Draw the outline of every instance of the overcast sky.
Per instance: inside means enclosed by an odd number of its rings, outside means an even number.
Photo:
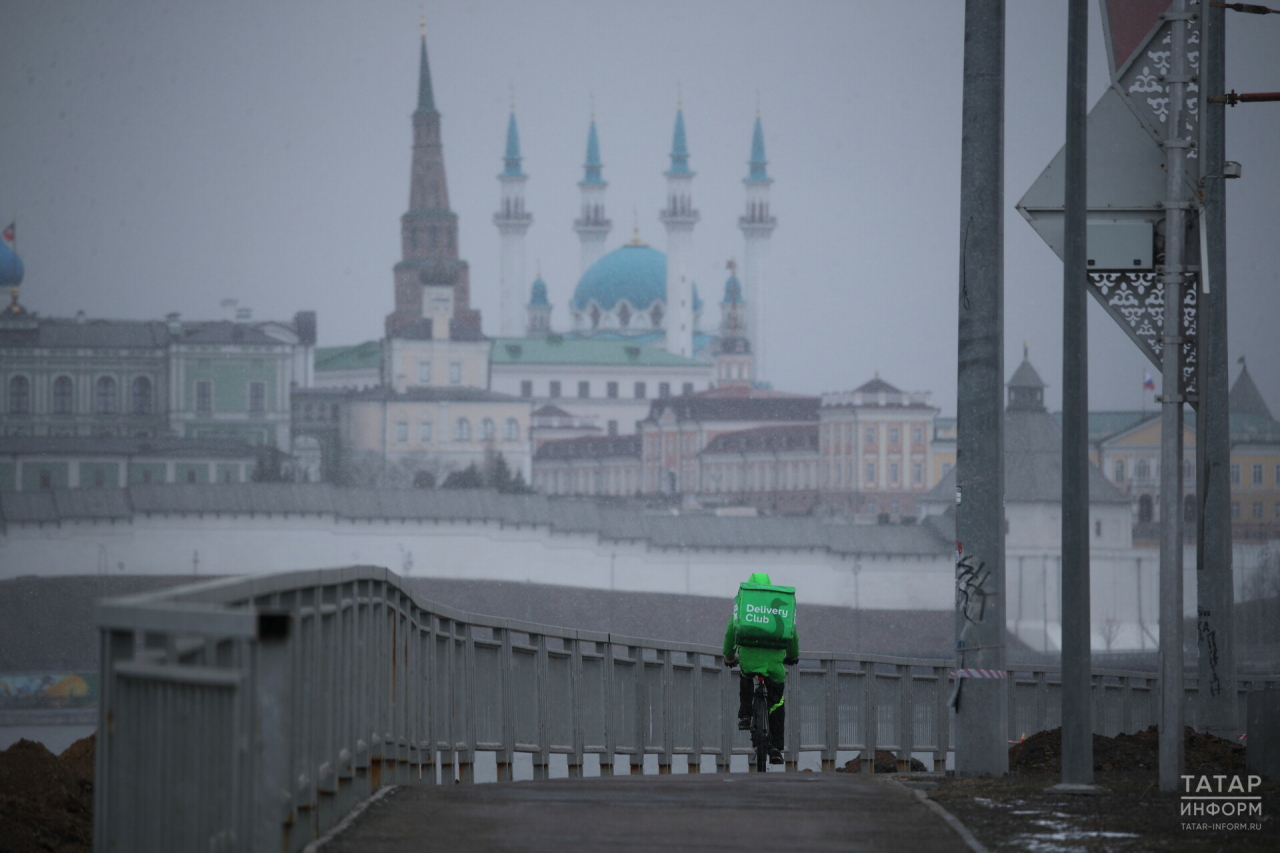
[[[452,204],[460,219],[461,245],[487,332],[497,331],[498,235],[493,225],[511,86],[514,90],[534,225],[528,235],[530,278],[540,261],[561,330],[578,273],[578,239],[573,232],[591,96],[595,98],[614,247],[630,239],[636,209],[642,239],[662,249],[665,235],[658,221],[677,97],[682,89],[699,223],[694,234],[694,274],[707,305],[703,328],[717,324],[727,259],[742,256],[743,185],[758,91],[778,222],[771,246],[774,329],[770,355],[774,387],[808,393],[853,388],[875,373],[907,390],[929,390],[946,413],[954,412],[963,2],[426,2],[76,2],[6,2],[0,37],[0,219],[16,218],[26,272],[23,303],[44,315],[158,319],[171,310],[193,319],[223,316],[220,301],[234,297],[260,317],[287,318],[300,308],[318,311],[321,345],[351,344],[377,337],[392,306],[392,267],[400,257],[399,218],[407,206],[420,10],[424,10]],[[1061,382],[1061,264],[1012,207],[1063,143],[1065,2],[1008,0],[1006,188],[1006,375],[1016,367],[1024,339],[1057,407]],[[1280,410],[1280,241],[1275,235],[1280,205],[1280,107],[1260,103],[1228,110],[1228,158],[1243,161],[1244,179],[1229,184],[1230,358],[1245,355],[1273,410]],[[1138,409],[1146,361],[1106,315],[1090,303],[1091,406]],[[1275,56],[1280,20],[1231,15],[1227,85],[1241,91],[1274,91],[1280,84]],[[1097,6],[1092,7],[1090,103],[1107,85]]]

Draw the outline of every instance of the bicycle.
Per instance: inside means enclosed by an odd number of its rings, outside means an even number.
[[[752,722],[750,730],[752,745],[755,751],[757,772],[766,772],[769,762],[770,731],[769,726],[769,707],[766,680],[762,674],[753,675],[754,685],[752,704]]]

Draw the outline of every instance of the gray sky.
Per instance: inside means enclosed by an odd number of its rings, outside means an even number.
[[[659,221],[678,85],[682,90],[700,222],[694,234],[694,271],[707,307],[703,328],[717,324],[727,258],[743,255],[738,218],[758,89],[778,223],[770,250],[776,333],[770,345],[774,387],[806,392],[854,388],[874,372],[908,390],[929,390],[947,413],[955,410],[957,249],[963,6],[962,2],[437,2],[425,3],[436,102],[441,111],[449,189],[487,332],[497,329],[498,236],[493,225],[510,88],[513,83],[534,226],[528,236],[530,278],[539,259],[561,330],[578,273],[578,242],[573,231],[591,94],[595,100],[615,246],[629,239],[636,207],[642,239],[664,248]],[[317,309],[322,346],[376,338],[392,305],[392,267],[399,258],[399,218],[406,208],[421,3],[77,1],[6,3],[0,43],[0,219],[18,219],[18,249],[27,266],[23,303],[45,315],[156,319],[174,309],[193,319],[221,316],[220,300],[235,297],[261,317],[288,318],[298,309]],[[1065,3],[1011,0],[1008,4],[1006,191],[1006,375],[1013,370],[1026,339],[1056,408],[1061,381],[1061,264],[1012,207],[1063,142]],[[1244,163],[1244,179],[1229,184],[1231,359],[1244,353],[1272,408],[1280,411],[1280,240],[1276,240],[1280,107],[1260,103],[1228,110],[1228,157]],[[1145,360],[1105,314],[1090,303],[1091,407],[1139,408]],[[1274,56],[1280,20],[1230,15],[1228,85],[1242,92],[1280,88]],[[1106,67],[1096,4],[1093,15],[1090,103],[1106,88]]]

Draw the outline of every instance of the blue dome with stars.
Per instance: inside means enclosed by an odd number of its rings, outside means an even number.
[[[656,301],[666,302],[666,285],[667,263],[665,254],[646,245],[634,241],[601,257],[583,274],[574,292],[572,307],[584,312],[593,301],[602,311],[611,311],[624,299],[633,310],[645,311]]]

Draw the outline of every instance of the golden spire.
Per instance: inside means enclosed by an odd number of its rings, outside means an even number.
[[[633,206],[633,237],[629,244],[633,246],[640,246],[644,245],[640,239],[638,223],[638,206]]]
[[[677,106],[678,110],[682,110],[682,90],[680,81],[677,81]]]
[[[425,17],[425,13],[423,10],[420,14],[420,36],[425,37],[426,22]]]
[[[595,117],[594,93],[590,93],[589,97],[590,109],[590,121],[594,124]]]
[[[515,113],[515,104],[514,81],[509,82],[510,106],[510,113],[513,114]]]

